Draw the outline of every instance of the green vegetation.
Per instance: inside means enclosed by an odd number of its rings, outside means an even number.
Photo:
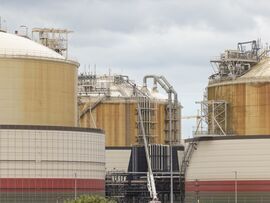
[[[117,203],[116,201],[108,199],[104,197],[96,195],[84,195],[82,196],[81,196],[75,200],[68,200],[64,202],[66,203]]]

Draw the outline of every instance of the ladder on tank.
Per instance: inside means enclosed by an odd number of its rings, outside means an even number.
[[[195,138],[188,144],[188,147],[184,154],[183,161],[182,159],[182,164],[180,170],[180,202],[183,203],[185,202],[185,182],[186,172],[188,167],[193,153],[197,148],[197,147],[199,140]]]

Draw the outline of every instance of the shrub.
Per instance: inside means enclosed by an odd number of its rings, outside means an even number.
[[[64,202],[66,203],[116,203],[116,201],[108,199],[104,197],[96,195],[84,195],[82,196],[81,196],[75,200],[68,200]]]

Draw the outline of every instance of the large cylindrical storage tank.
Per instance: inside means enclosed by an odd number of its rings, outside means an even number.
[[[68,199],[73,199],[82,194],[104,194],[105,186],[104,180],[105,160],[105,137],[103,131],[96,129],[92,129],[69,127],[37,126],[9,125],[0,125],[0,202],[14,202],[35,203],[44,202],[48,203],[63,202]]]
[[[186,174],[186,196],[185,203],[192,203],[196,202],[205,203],[223,203],[234,202],[245,203],[270,202],[270,136],[265,135],[263,136],[234,136],[206,137],[196,138],[197,145],[192,155]],[[189,143],[195,141],[191,139],[186,141]]]
[[[253,66],[251,70],[242,76],[234,80],[232,80],[221,82],[210,83],[208,87],[208,100],[224,100],[228,103],[227,110],[227,130],[228,134],[243,135],[270,135],[270,58],[267,57],[261,60],[257,65]]]
[[[77,99],[76,95],[77,89],[77,70],[79,63],[67,60],[61,55],[48,48],[43,46],[28,39],[11,34],[0,32],[0,121],[1,124],[28,125],[42,125],[65,126],[76,126],[77,122]]]
[[[223,203],[234,202],[245,203],[270,202],[270,150],[269,150],[270,138],[270,61],[268,48],[264,50],[260,50],[258,43],[254,41],[238,43],[238,50],[227,50],[222,54],[220,58],[212,61],[217,64],[218,72],[210,76],[210,81],[208,87],[208,109],[205,117],[208,119],[208,123],[218,123],[216,117],[222,114],[219,112],[214,112],[214,107],[209,108],[211,102],[216,102],[220,101],[226,103],[221,120],[226,123],[222,136],[217,134],[203,135],[187,140],[189,146],[194,146],[193,152],[189,158],[185,179],[186,203],[200,202],[201,203],[216,202]],[[252,43],[251,50],[246,51],[246,45]],[[207,126],[210,134],[211,132],[211,125]]]
[[[168,96],[159,92],[155,89],[151,90],[149,88],[144,90],[148,97],[143,97],[137,96],[134,89],[135,83],[131,85],[119,75],[110,76],[106,75],[88,75],[81,74],[79,77],[79,89],[78,93],[80,109],[79,114],[80,118],[79,123],[81,127],[95,127],[104,129],[106,136],[106,147],[129,147],[139,143],[142,138],[138,136],[139,122],[138,113],[138,103],[141,107],[146,136],[152,144],[169,144],[169,123]],[[172,142],[175,144],[179,144],[181,139],[180,128],[180,117],[181,107],[179,103],[172,110]],[[141,89],[139,85],[137,89]]]
[[[78,63],[67,59],[61,55],[50,49],[23,37],[6,33],[0,32],[0,152],[0,202],[53,203],[57,202],[62,203],[67,199],[73,199],[79,195],[95,193],[105,194],[105,136],[103,130],[77,127],[77,73]]]

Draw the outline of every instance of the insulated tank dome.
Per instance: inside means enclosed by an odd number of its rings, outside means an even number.
[[[3,32],[0,32],[0,54],[3,55],[12,55],[31,56],[42,57],[60,59],[64,60],[64,57],[56,52],[44,46],[24,37],[23,37],[16,35]]]

